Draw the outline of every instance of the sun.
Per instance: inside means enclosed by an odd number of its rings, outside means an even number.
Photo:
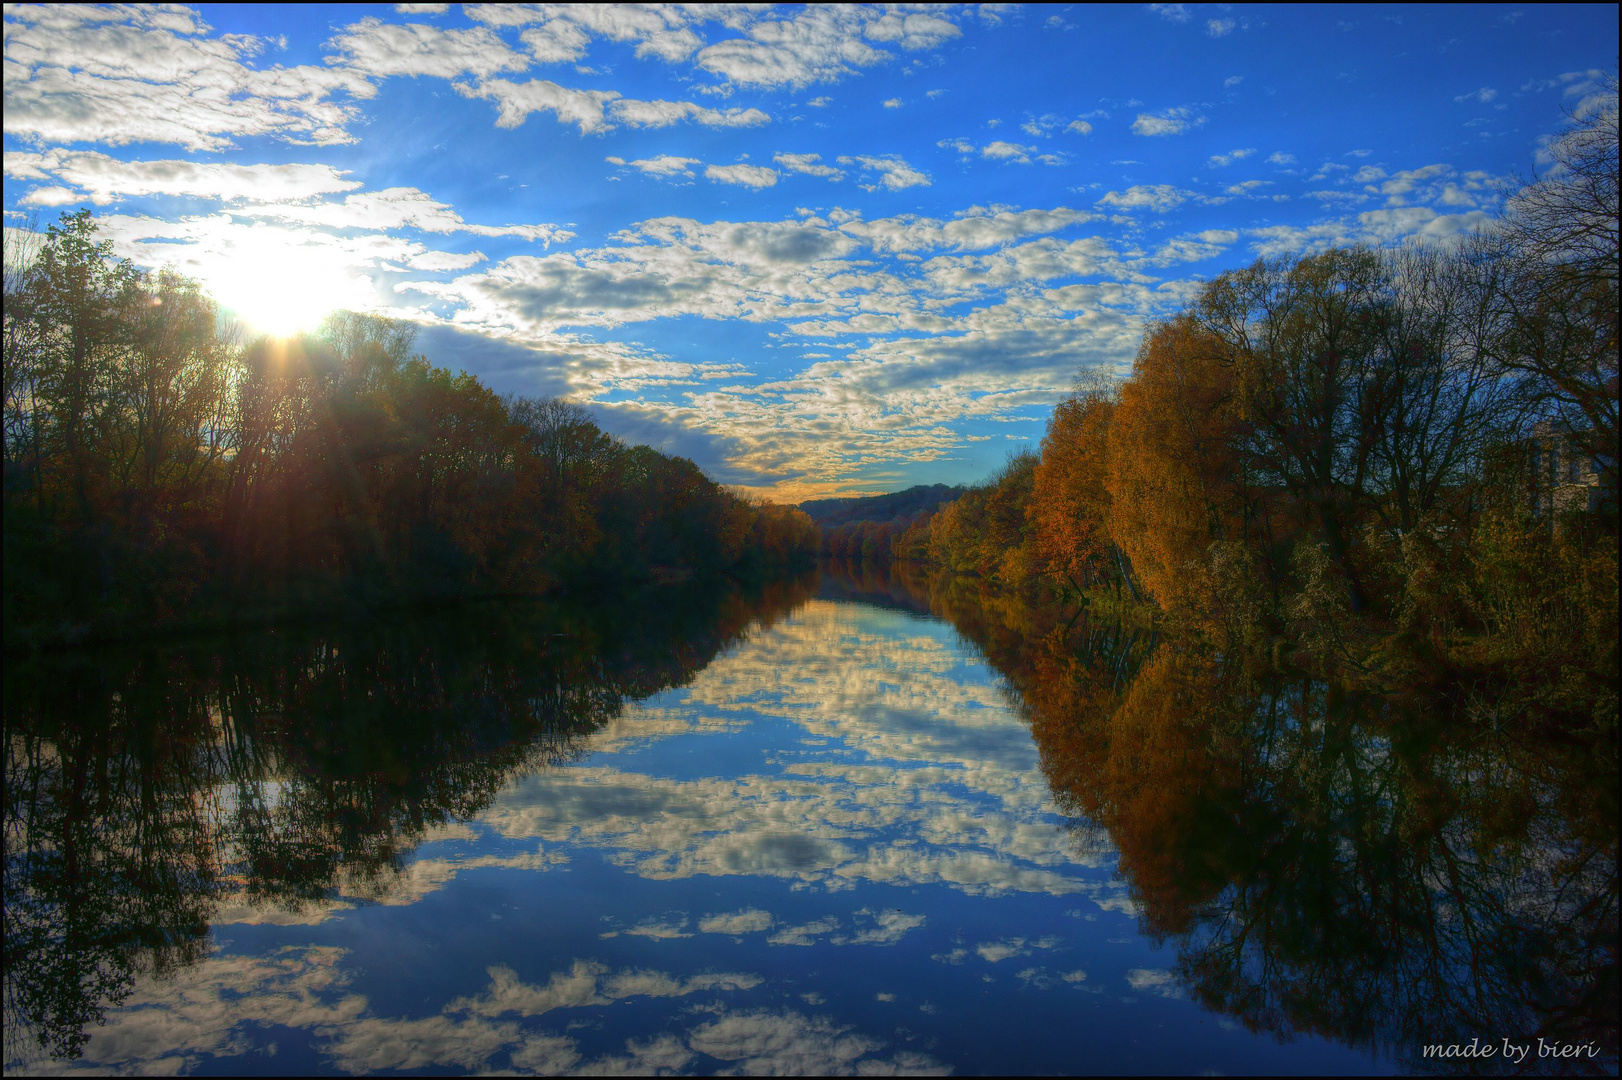
[[[224,307],[229,309],[256,331],[276,336],[289,336],[316,329],[332,311],[347,308],[356,309],[370,306],[371,282],[339,263],[335,252],[314,245],[266,241],[236,245],[229,258],[221,260],[204,274],[205,284]]]

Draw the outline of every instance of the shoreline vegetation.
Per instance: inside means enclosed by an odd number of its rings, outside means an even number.
[[[1129,378],[1086,374],[1053,412],[1040,452],[1015,455],[990,483],[786,507],[737,497],[686,460],[618,441],[566,400],[499,397],[477,380],[414,355],[411,325],[371,315],[337,312],[314,335],[236,341],[197,282],[115,258],[87,210],[67,215],[44,235],[9,232],[5,287],[5,638],[7,649],[483,597],[618,593],[723,574],[750,577],[829,558],[915,563],[1155,624],[1264,664],[1362,678],[1470,686],[1478,719],[1496,724],[1534,719],[1615,732],[1617,688],[1617,115],[1614,106],[1579,117],[1550,148],[1552,169],[1508,198],[1499,221],[1452,248],[1328,249],[1226,272],[1198,288],[1182,311],[1147,328]]]
[[[1481,1029],[1595,1047],[1594,1073],[1614,1072],[1617,1052],[1617,765],[1614,735],[1550,731],[1531,724],[1471,722],[1479,685],[1410,681],[1382,686],[1328,672],[1273,667],[1244,652],[1219,650],[1160,619],[1151,625],[1080,610],[1043,590],[1017,590],[916,562],[828,562],[821,593],[923,613],[948,622],[996,671],[1030,730],[1071,850],[1084,857],[1114,852],[1143,931],[1168,947],[1179,984],[1203,1007],[1284,1041],[1315,1034],[1372,1052],[1410,1071],[1423,1071],[1422,1047],[1430,1042],[1466,1044]]]
[[[1061,816],[1048,843],[1085,861],[1115,857],[1141,929],[1165,946],[1179,986],[1204,1008],[1284,1040],[1318,1034],[1413,1069],[1425,1044],[1466,1042],[1482,1029],[1600,1047],[1594,1072],[1614,1071],[1616,1055],[1616,766],[1584,740],[1552,738],[1525,726],[1472,729],[1431,696],[1380,692],[1300,672],[1257,671],[1243,654],[1222,655],[1158,626],[1137,626],[941,569],[829,560],[819,572],[718,589],[694,581],[652,608],[601,602],[497,604],[397,619],[256,631],[191,641],[153,640],[21,657],[7,684],[7,822],[16,881],[6,930],[8,1062],[78,1059],[95,1027],[151,974],[172,974],[209,958],[214,924],[242,918],[244,907],[302,917],[364,903],[397,903],[417,885],[414,851],[436,828],[476,817],[516,780],[589,756],[626,703],[689,682],[723,652],[817,599],[888,607],[944,620],[987,661],[1031,734],[1041,778]]]
[[[263,904],[295,915],[384,899],[409,875],[410,854],[434,828],[474,818],[513,780],[580,758],[628,703],[688,682],[728,647],[806,603],[814,575],[801,573],[743,582],[693,582],[666,587],[660,605],[616,597],[450,606],[432,613],[243,629],[232,634],[123,640],[91,649],[42,650],[10,660],[5,686],[7,897],[5,944],[7,1063],[78,1059],[92,1033],[146,975],[174,972],[208,958],[220,909]]]
[[[499,397],[471,375],[447,370],[412,352],[415,328],[398,320],[338,311],[315,334],[239,342],[199,284],[169,271],[146,273],[115,257],[84,210],[39,234],[15,233],[22,250],[7,250],[5,285],[5,645],[8,650],[175,631],[189,632],[476,598],[619,593],[720,575],[748,578],[811,565],[816,529],[801,510],[737,496],[709,479],[691,461],[606,435],[580,406],[554,398]]]
[[[1021,592],[1164,629],[1261,668],[1300,671],[1377,686],[1426,687],[1460,719],[1494,728],[1511,725],[1599,735],[1614,762],[1618,695],[1617,459],[1618,343],[1617,113],[1613,108],[1577,120],[1551,149],[1556,167],[1509,198],[1502,219],[1455,248],[1339,249],[1227,271],[1199,288],[1183,311],[1147,330],[1129,378],[1084,377],[1054,411],[1039,452],[1015,455],[995,477],[931,511],[862,522],[847,508],[844,522],[822,532],[824,557],[933,569],[980,579],[988,593]]]

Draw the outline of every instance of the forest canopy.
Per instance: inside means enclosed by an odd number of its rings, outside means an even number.
[[[168,270],[147,272],[114,255],[86,210],[38,234],[9,231],[4,294],[6,634],[53,634],[211,614],[235,619],[339,601],[373,602],[519,593],[760,569],[807,560],[815,551],[815,526],[798,510],[743,498],[713,483],[692,461],[626,443],[602,431],[578,404],[551,398],[500,397],[469,374],[441,368],[413,351],[415,327],[380,316],[338,311],[314,335],[241,341],[198,283]]]
[[[1541,696],[1537,708],[1578,722],[1615,722],[1617,619],[1618,185],[1615,105],[1581,116],[1551,150],[1556,167],[1509,198],[1501,220],[1458,245],[1336,249],[1229,270],[1202,286],[1185,309],[1148,328],[1127,379],[1087,375],[1055,410],[1039,452],[1014,456],[996,477],[889,535],[869,556],[927,564],[1012,587],[1042,589],[1080,604],[1118,597],[1230,647],[1360,672],[1422,662],[1508,666]]]

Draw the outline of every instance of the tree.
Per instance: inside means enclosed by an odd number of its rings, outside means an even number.
[[[1608,100],[1573,117],[1571,127],[1549,147],[1553,167],[1509,198],[1501,221],[1481,237],[1472,252],[1483,266],[1487,298],[1495,323],[1487,344],[1501,372],[1530,376],[1530,389],[1538,405],[1597,467],[1614,509],[1617,497],[1618,399],[1618,143],[1617,84],[1614,76],[1607,81]]]
[[[1122,385],[1109,428],[1106,489],[1109,499],[1109,535],[1123,551],[1151,597],[1170,610],[1194,611],[1203,603],[1208,552],[1215,541],[1243,539],[1250,530],[1250,505],[1236,450],[1245,429],[1237,409],[1234,367],[1222,362],[1219,342],[1188,314],[1151,328],[1146,334],[1129,379]]]
[[[75,522],[85,526],[106,508],[105,423],[116,418],[112,395],[118,368],[133,343],[133,313],[142,301],[142,274],[126,260],[114,258],[110,241],[97,241],[90,212],[82,209],[50,227],[33,263],[21,272],[18,292],[6,294],[7,342],[7,463],[28,472],[37,507],[68,498]]]
[[[1365,249],[1335,250],[1297,260],[1263,260],[1244,270],[1223,273],[1203,290],[1196,307],[1202,328],[1220,344],[1220,362],[1233,371],[1234,406],[1245,422],[1241,466],[1251,481],[1283,491],[1298,528],[1312,530],[1314,541],[1326,544],[1333,562],[1343,576],[1354,610],[1365,606],[1365,590],[1351,554],[1372,463],[1380,402],[1370,393],[1380,361],[1379,312],[1384,303],[1385,272],[1379,256]]]
[[[1041,571],[1059,583],[1080,592],[1103,580],[1121,581],[1113,563],[1117,552],[1108,534],[1109,496],[1105,481],[1110,422],[1114,409],[1114,385],[1104,384],[1081,389],[1058,404],[1049,423],[1035,471],[1028,516],[1033,529],[1032,541]]]

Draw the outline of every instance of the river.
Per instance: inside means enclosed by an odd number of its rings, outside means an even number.
[[[1419,1042],[1547,1038],[1608,1048],[1541,1068],[1613,1071],[1615,1000],[1616,824],[1590,826],[1551,774],[1536,775],[1518,812],[1537,829],[1511,849],[1442,790],[1391,779],[1414,771],[1377,723],[1348,735],[1308,688],[1262,688],[1250,699],[1147,631],[1065,623],[1069,687],[1107,687],[1116,708],[1109,749],[1086,740],[1087,704],[1054,704],[1008,612],[952,618],[920,588],[831,574],[746,593],[664,592],[612,611],[511,605],[216,641],[148,645],[7,665],[6,1072],[261,1074],[531,1072],[716,1074],[1361,1073],[1458,1066],[1425,1061]],[[1208,683],[1251,719],[1272,709],[1265,752],[1223,750],[1239,729],[1199,703]],[[1472,784],[1502,755],[1448,763]]]

